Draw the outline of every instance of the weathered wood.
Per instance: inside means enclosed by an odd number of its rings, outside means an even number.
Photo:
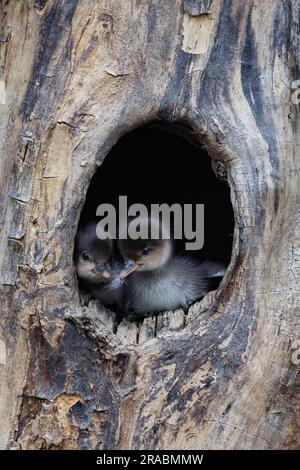
[[[299,315],[299,150],[300,146],[299,107],[291,101],[291,82],[300,78],[299,37],[300,2],[296,0],[261,1],[113,0],[28,0],[20,2],[9,0],[1,2],[0,77],[6,84],[6,105],[0,105],[1,126],[0,197],[1,234],[0,241],[1,340],[0,383],[0,448],[116,448],[167,449],[220,448],[299,448],[299,365],[292,364],[293,340],[300,338]],[[232,262],[218,291],[191,308],[180,329],[166,328],[157,335],[160,318],[132,326],[136,341],[128,340],[128,331],[123,324],[123,334],[95,302],[84,308],[80,304],[72,258],[74,237],[90,179],[116,141],[132,128],[155,120],[179,124],[188,137],[209,151],[217,174],[229,182],[236,221]]]

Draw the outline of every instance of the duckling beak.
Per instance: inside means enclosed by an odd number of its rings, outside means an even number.
[[[105,270],[100,273],[104,278],[109,279],[111,277],[111,273],[106,270]]]
[[[97,262],[94,271],[96,274],[100,274],[103,278],[108,279],[111,277],[111,273],[106,268],[104,264],[102,263]]]
[[[106,279],[112,278],[111,277],[111,273],[106,270],[102,271],[95,269],[91,270],[96,274],[97,274],[101,276]]]
[[[141,265],[131,260],[130,260],[125,264],[124,269],[120,274],[120,278],[123,279],[125,278],[132,273],[140,268]]]

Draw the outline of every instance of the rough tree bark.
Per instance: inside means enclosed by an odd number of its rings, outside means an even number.
[[[242,448],[299,448],[300,404],[299,366],[292,362],[293,341],[300,338],[299,287],[299,160],[300,130],[299,107],[291,101],[291,81],[300,78],[299,37],[300,2],[296,0],[223,0],[53,0],[1,0],[1,79],[6,83],[6,105],[1,105],[0,242],[1,292],[0,447],[30,449],[51,448],[145,449]],[[72,259],[74,236],[90,179],[108,152],[124,133],[154,120],[180,124],[182,130],[210,153],[216,173],[229,182],[236,221],[232,261],[220,288],[192,308],[186,317],[181,311],[148,319],[141,325],[125,322],[117,327],[109,313],[95,303],[81,308]]]

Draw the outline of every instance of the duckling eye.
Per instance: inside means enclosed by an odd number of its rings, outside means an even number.
[[[91,259],[89,254],[85,252],[83,252],[82,255],[82,259],[85,261],[89,261]]]
[[[142,255],[144,255],[144,256],[149,254],[152,250],[151,248],[147,247],[145,247],[142,251]]]

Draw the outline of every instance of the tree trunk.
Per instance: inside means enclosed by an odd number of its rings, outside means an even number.
[[[300,78],[299,35],[300,2],[296,0],[231,1],[211,0],[53,0],[1,1],[1,79],[6,89],[6,104],[1,104],[1,189],[0,288],[1,292],[0,349],[0,447],[30,449],[186,449],[299,448],[300,404],[299,359],[295,346],[300,338],[299,287],[299,225],[299,150],[300,146],[299,105],[292,98],[292,82]],[[231,263],[219,288],[192,307],[186,317],[181,311],[146,319],[141,325],[124,320],[117,328],[110,313],[95,302],[81,308],[72,257],[79,216],[91,178],[107,153],[122,135],[137,127],[158,120],[169,124],[176,123],[210,154],[216,174],[229,182],[235,217],[234,243]]]

